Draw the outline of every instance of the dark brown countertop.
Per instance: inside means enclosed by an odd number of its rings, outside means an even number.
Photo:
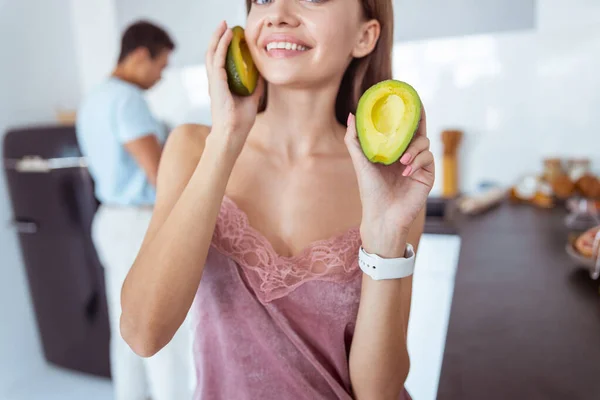
[[[438,400],[560,400],[587,400],[600,399],[600,298],[597,282],[591,280],[587,272],[574,268],[574,263],[564,251],[568,231],[563,222],[566,212],[559,210],[541,210],[526,206],[503,205],[483,215],[462,219],[458,224],[461,241],[461,247],[438,393]]]

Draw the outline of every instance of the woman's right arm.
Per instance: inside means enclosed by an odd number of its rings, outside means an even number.
[[[242,99],[233,97],[229,91],[224,67],[226,51],[233,35],[223,22],[213,36],[207,55],[207,70],[209,78],[213,126],[209,135],[208,128],[199,126],[181,126],[170,135],[161,158],[157,187],[157,197],[151,222],[138,255],[125,280],[121,295],[122,312],[120,326],[121,334],[134,352],[143,357],[152,356],[170,341],[185,319],[190,308],[199,285],[220,207],[231,172],[255,119],[262,86],[253,96]]]
[[[158,178],[158,192],[152,219],[140,251],[124,282],[121,295],[122,310],[121,321],[121,335],[137,355],[145,357],[153,355],[169,342],[186,317],[199,284],[225,189],[233,163],[225,154],[224,146],[211,142],[211,134],[205,141],[203,137],[207,135],[206,128],[202,127],[193,128],[184,126],[176,129],[170,136],[164,151]]]

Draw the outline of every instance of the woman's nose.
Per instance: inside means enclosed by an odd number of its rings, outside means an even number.
[[[295,4],[297,0],[276,0],[269,9],[266,22],[269,27],[289,26],[293,27],[299,25],[299,20]]]

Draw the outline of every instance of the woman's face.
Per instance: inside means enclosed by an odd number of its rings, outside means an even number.
[[[364,56],[374,48],[374,42],[370,47],[368,27],[373,25],[373,21],[368,22],[363,19],[360,0],[253,0],[246,27],[246,39],[254,60],[263,77],[271,84],[301,87],[324,84],[334,79],[340,79],[352,58]]]

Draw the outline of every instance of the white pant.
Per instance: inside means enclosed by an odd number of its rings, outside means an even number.
[[[119,323],[121,312],[120,295],[122,286],[128,272],[135,259],[140,248],[151,218],[152,212],[149,208],[119,207],[101,206],[94,218],[92,229],[92,237],[99,257],[104,267],[111,334],[110,353],[113,384],[116,400],[146,400],[149,394],[153,400],[187,400],[192,398],[195,381],[193,370],[192,343],[189,321],[185,322],[175,335],[171,342],[151,358],[141,358],[134,353],[120,335]]]

